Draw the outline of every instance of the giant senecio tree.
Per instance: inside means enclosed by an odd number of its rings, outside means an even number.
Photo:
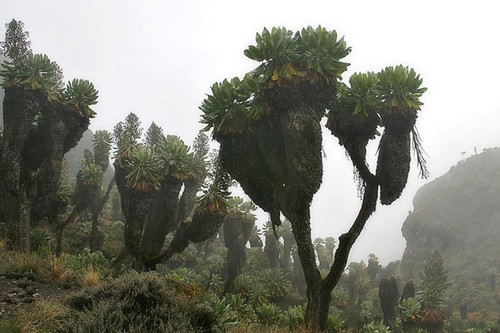
[[[8,61],[2,65],[0,75],[5,93],[3,108],[4,116],[4,131],[0,171],[3,176],[0,182],[0,196],[1,200],[0,217],[5,223],[8,246],[13,249],[29,251],[29,230],[43,218],[51,214],[52,206],[57,196],[63,155],[76,145],[89,125],[90,118],[94,117],[95,113],[89,106],[97,103],[98,94],[92,83],[86,80],[75,79],[64,85],[60,80],[59,66],[45,55],[37,54],[29,54],[21,59]]]
[[[418,136],[414,126],[421,103],[418,99],[426,89],[420,87],[422,80],[413,70],[402,66],[388,67],[379,73],[354,74],[349,81],[350,85],[338,83],[349,64],[340,61],[352,51],[336,33],[320,26],[316,29],[309,27],[295,33],[284,28],[265,29],[256,36],[256,45],[249,46],[243,53],[261,64],[242,79],[236,78],[214,84],[200,108],[203,112],[202,121],[220,144],[220,154],[223,168],[236,180],[255,203],[270,215],[272,222],[278,226],[281,222],[281,214],[290,220],[307,286],[306,322],[310,330],[316,331],[325,329],[332,291],[338,282],[345,268],[350,250],[377,205],[379,187],[382,204],[390,204],[401,195],[408,176],[412,135],[422,173],[426,174]],[[349,231],[340,237],[333,264],[326,276],[322,276],[316,264],[311,234],[310,207],[314,195],[322,184],[322,143],[321,120],[326,114],[328,118],[327,126],[346,150],[356,171],[363,200],[358,215]],[[385,127],[380,142],[376,174],[372,173],[366,161],[366,147],[369,141],[376,138],[380,126]]]

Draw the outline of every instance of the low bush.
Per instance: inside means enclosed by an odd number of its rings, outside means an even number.
[[[195,331],[210,332],[215,331],[216,323],[215,317],[204,299],[201,289],[163,277],[156,273],[141,273],[129,272],[119,278],[103,283],[96,287],[85,288],[69,297],[66,302],[72,312],[56,332],[86,333],[109,332],[191,332]]]

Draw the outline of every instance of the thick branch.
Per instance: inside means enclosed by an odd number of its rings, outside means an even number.
[[[363,229],[368,219],[372,214],[375,211],[378,197],[378,185],[374,179],[371,179],[367,181],[361,208],[356,219],[348,232],[340,236],[339,241],[339,246],[335,254],[334,262],[327,276],[323,281],[322,286],[323,291],[331,292],[338,282],[346,266],[350,250]]]

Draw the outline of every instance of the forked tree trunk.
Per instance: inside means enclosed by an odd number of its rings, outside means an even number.
[[[331,300],[331,293],[339,281],[346,266],[349,254],[352,247],[364,227],[366,222],[375,210],[378,196],[378,186],[374,179],[368,179],[361,208],[356,219],[348,232],[342,235],[339,240],[339,246],[335,254],[335,260],[327,276],[322,280],[315,261],[314,250],[311,238],[311,233],[309,220],[303,220],[291,219],[292,225],[295,238],[297,242],[298,251],[304,273],[306,278],[308,302],[305,317],[308,329],[314,332],[326,329],[329,308]]]

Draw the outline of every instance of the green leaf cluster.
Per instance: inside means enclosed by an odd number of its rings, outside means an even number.
[[[160,189],[160,166],[158,157],[152,152],[144,147],[140,146],[132,150],[132,152],[126,160],[129,171],[125,178],[127,182],[127,186],[141,192],[148,192]]]
[[[414,70],[409,68],[406,66],[399,65],[394,67],[392,66],[387,67],[378,74],[379,82],[377,89],[383,104],[383,108],[384,112],[414,112],[420,110],[420,106],[424,103],[420,102],[420,98],[427,88],[421,86],[423,80],[420,77]]]
[[[103,179],[103,175],[101,167],[89,160],[83,159],[81,165],[81,171],[80,178],[83,184],[87,186],[94,187],[100,187]]]
[[[2,64],[0,75],[3,79],[1,86],[6,87],[19,86],[29,90],[36,90],[43,91],[50,100],[58,100],[76,109],[79,114],[92,119],[96,114],[89,106],[97,103],[98,93],[91,82],[87,80],[75,79],[69,81],[65,89],[61,81],[62,73],[60,68],[55,62],[51,61],[47,55],[43,54],[29,54],[17,61],[8,61]]]
[[[420,277],[421,281],[420,285],[422,292],[422,297],[421,301],[423,309],[440,309],[444,301],[444,295],[448,286],[447,279],[447,275],[443,265],[443,261],[439,253],[436,250],[428,260]]]
[[[203,190],[203,194],[199,197],[196,206],[196,210],[203,211],[208,211],[216,215],[226,215],[229,207],[230,192],[218,183],[214,182],[208,187]]]
[[[190,148],[177,136],[173,135],[169,135],[159,144],[153,150],[158,156],[161,167],[160,173],[163,178],[172,177],[180,180],[184,180],[188,178],[188,162],[190,153],[189,152]]]
[[[211,93],[203,102],[200,108],[202,112],[202,123],[206,124],[205,130],[214,129],[214,133],[226,133],[224,134],[239,133],[245,131],[252,121],[257,119],[264,113],[264,109],[261,104],[255,102],[255,95],[256,83],[251,77],[247,76],[242,80],[236,77],[229,81],[225,79],[223,82],[213,84],[211,88]]]
[[[2,87],[21,86],[29,90],[41,90],[47,93],[50,98],[55,98],[59,96],[60,92],[58,88],[58,82],[56,76],[56,64],[49,59],[47,55],[43,54],[28,54],[27,56],[16,62],[8,61],[2,64],[2,70],[0,70],[0,76],[3,78]]]
[[[67,104],[75,108],[81,115],[89,118],[93,118],[96,114],[89,106],[97,103],[98,93],[94,86],[91,82],[87,80],[78,79],[74,79],[68,83],[64,92],[63,91],[63,95]]]
[[[309,27],[295,33],[284,28],[263,29],[262,34],[256,34],[256,45],[251,45],[244,52],[246,56],[261,63],[257,68],[245,75],[243,79],[235,78],[216,83],[211,88],[211,94],[207,95],[200,108],[203,113],[201,122],[207,125],[204,130],[213,129],[213,134],[215,138],[227,135],[242,133],[252,128],[256,121],[267,115],[272,111],[266,103],[265,92],[275,86],[288,85],[294,86],[302,82],[312,85],[320,83],[326,83],[332,86],[346,69],[349,64],[339,61],[349,54],[350,50],[343,39],[338,39],[337,34],[320,26],[316,28]]]
[[[294,80],[304,78],[310,81],[314,82],[321,78],[328,80],[339,78],[349,64],[339,61],[350,53],[351,49],[347,47],[343,38],[339,39],[335,30],[331,31],[319,26],[315,29],[309,26],[295,33],[285,28],[264,29],[262,34],[256,34],[256,45],[251,45],[244,52],[245,56],[263,63],[255,69],[252,75],[259,77],[260,81],[265,84],[282,80]]]
[[[112,146],[113,142],[113,138],[112,133],[106,130],[97,130],[94,134],[92,141],[92,144],[95,151],[104,152],[108,153]]]

